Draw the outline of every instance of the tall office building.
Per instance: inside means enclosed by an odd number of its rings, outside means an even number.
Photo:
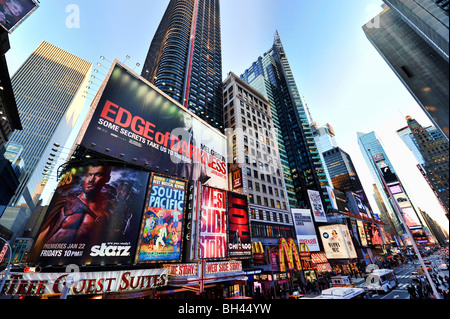
[[[443,1],[423,0],[383,0],[386,4],[383,11],[373,20],[363,26],[363,30],[370,41],[389,65],[436,127],[440,129],[448,141],[449,133],[449,94],[448,90],[449,84],[449,27],[448,4],[444,5]]]
[[[412,136],[417,146],[424,161],[423,168],[434,191],[448,215],[449,199],[449,145],[442,135],[436,139],[414,119],[409,116],[406,119],[409,127],[412,132]]]
[[[293,238],[293,226],[278,149],[277,137],[275,133],[269,103],[262,94],[239,78],[236,74],[230,73],[224,83],[224,121],[227,128],[226,133],[228,140],[228,153],[233,160],[229,164],[229,189],[238,192],[249,194],[249,208],[251,215],[252,238],[256,241],[261,241],[264,246],[278,246],[280,237]]]
[[[222,66],[221,45],[220,0],[170,0],[169,4],[150,46],[141,75],[171,97],[216,128],[223,132]]]
[[[55,144],[63,147],[84,106],[86,98],[84,92],[88,84],[92,64],[45,41],[44,40],[12,77],[12,84],[22,124],[23,130],[12,133],[9,140],[23,147],[21,157],[26,165],[21,173],[19,187],[10,204],[15,205],[22,203],[26,194],[33,194],[35,190],[42,181],[46,165],[50,165],[56,160],[56,156],[60,149],[53,150]],[[30,206],[31,197],[25,199]]]
[[[323,164],[323,167],[330,187],[333,187],[332,179],[329,173],[328,168],[323,157],[323,153],[332,149],[338,147],[337,143],[335,139],[335,133],[333,128],[328,122],[325,126],[321,126],[316,122],[311,123],[311,129],[316,143],[319,155]]]
[[[291,207],[301,207],[310,206],[307,190],[315,190],[320,192],[325,207],[329,207],[329,201],[326,189],[328,185],[327,180],[309,123],[307,115],[307,110],[300,96],[297,86],[278,32],[276,32],[273,46],[249,68],[242,74],[241,78],[262,93],[270,103],[274,126],[277,131],[280,155]]]
[[[402,225],[387,191],[383,185],[382,178],[383,177],[389,185],[393,185],[397,186],[399,182],[394,169],[380,141],[374,132],[366,133],[368,134],[358,132],[358,143],[365,161],[381,197],[380,200],[384,203],[395,231],[401,238],[396,238],[402,243],[406,238],[406,232],[403,225]],[[400,186],[400,192],[395,191],[397,193],[396,197],[401,199],[402,206],[407,207],[412,207],[412,204],[404,191],[402,186]],[[381,177],[375,164],[384,173]],[[411,213],[413,219],[415,213]]]

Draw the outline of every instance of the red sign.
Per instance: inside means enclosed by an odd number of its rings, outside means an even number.
[[[248,212],[248,203],[246,195],[228,192],[228,234],[229,232],[228,241],[228,247],[229,257],[236,258],[246,257],[250,258],[252,253],[252,247],[250,227],[250,220]]]
[[[236,189],[242,187],[242,178],[241,169],[240,169],[233,172],[232,173],[233,189]]]
[[[225,199],[226,193],[225,191],[208,187],[203,187],[202,191],[201,212],[200,229],[199,252],[199,258],[204,259],[209,259],[226,258],[227,256],[226,206]]]
[[[217,273],[229,272],[238,271],[242,271],[242,263],[239,261],[229,261],[227,262],[219,262],[207,263],[206,266],[206,274]]]

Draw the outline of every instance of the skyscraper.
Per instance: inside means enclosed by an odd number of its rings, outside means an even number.
[[[223,119],[222,72],[220,6],[220,0],[170,0],[169,4],[150,46],[141,75],[175,100],[219,130],[224,132]]]
[[[325,126],[319,127],[319,125],[316,121],[311,124],[311,129],[316,143],[319,155],[323,164],[323,166],[328,182],[329,186],[333,187],[332,179],[329,174],[328,168],[323,157],[323,153],[334,148],[338,147],[337,143],[335,139],[335,135],[333,127],[327,123]]]
[[[396,233],[402,236],[402,240],[407,240],[405,226],[420,236],[423,228],[422,224],[418,216],[418,210],[412,203],[404,187],[395,172],[394,168],[387,155],[380,140],[374,132],[368,133],[357,133],[358,137],[358,143],[364,158],[378,190],[390,216],[389,216],[395,229]],[[406,225],[401,224],[400,219],[397,214],[396,206],[401,208],[403,216],[408,224]],[[393,201],[398,202],[395,205]],[[390,195],[392,193],[392,199]]]
[[[420,125],[416,120],[409,116],[406,119],[409,127],[412,132],[412,139],[414,139],[422,157],[424,160],[423,167],[432,187],[442,204],[448,215],[449,197],[449,165],[449,159],[448,157],[449,147],[447,142],[442,135],[440,138],[433,138],[431,134]]]
[[[42,181],[44,168],[50,157],[52,161],[57,159],[51,156],[54,142],[61,146],[64,145],[74,125],[84,106],[86,97],[83,92],[88,85],[92,64],[47,42],[43,41],[12,77],[12,84],[19,112],[23,127],[23,131],[17,131],[11,134],[9,141],[24,147],[21,156],[25,163],[25,167],[20,176],[20,184],[15,196],[9,204],[14,205],[18,204],[22,196],[27,193],[26,188],[32,195],[38,185]]]
[[[448,140],[449,132],[449,94],[448,90],[449,84],[449,28],[448,1],[447,2],[447,11],[442,1],[424,0],[382,0],[385,2],[384,11],[376,17],[377,22],[372,21],[363,26],[363,30],[370,41],[392,69],[433,123],[441,130]]]
[[[307,116],[307,110],[302,100],[298,89],[278,32],[276,32],[273,46],[249,68],[240,77],[261,92],[270,103],[274,125],[278,135],[278,145],[290,203],[291,207],[309,206],[307,190],[315,190],[320,192],[325,208],[329,202],[327,192],[325,188],[328,184]]]

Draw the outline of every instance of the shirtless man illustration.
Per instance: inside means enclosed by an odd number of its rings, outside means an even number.
[[[102,192],[103,187],[110,181],[111,168],[103,166],[91,166],[83,180],[82,187],[82,193],[75,197],[65,199],[55,204],[36,241],[32,254],[32,258],[37,258],[35,254],[39,254],[45,244],[60,243],[97,243],[110,216],[113,208],[110,200]]]

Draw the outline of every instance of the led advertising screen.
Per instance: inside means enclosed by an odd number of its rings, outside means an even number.
[[[389,187],[389,189],[393,195],[396,194],[403,193],[403,191],[400,185],[401,184],[395,184],[387,187]]]
[[[366,247],[368,244],[365,231],[363,222],[359,220],[357,220],[357,226],[359,235],[361,242],[361,246],[362,246]]]
[[[231,258],[250,258],[252,255],[252,244],[251,235],[250,220],[247,195],[231,192],[227,193],[228,198],[227,202],[228,212],[228,256]]]
[[[292,212],[293,220],[296,232],[297,240],[298,244],[307,244],[310,251],[320,251],[320,247],[318,241],[316,232],[314,227],[314,223],[310,209],[292,209],[291,212]]]
[[[402,208],[403,216],[406,222],[409,229],[414,229],[421,228],[422,226],[416,213],[413,208],[414,207],[405,207],[407,208]]]
[[[10,33],[16,29],[23,21],[39,7],[38,3],[34,0],[0,0],[0,26]]]
[[[371,235],[372,245],[381,245],[383,244],[382,239],[382,235],[377,225],[375,224],[370,224],[368,227],[369,230]]]
[[[319,229],[326,255],[328,259],[350,259],[357,258],[357,254],[354,247],[347,225],[334,224],[334,225],[321,226]]]
[[[201,204],[199,240],[199,258],[204,259],[218,259],[227,257],[227,235],[226,204],[226,191],[204,186],[202,189]]]
[[[327,222],[326,214],[322,204],[322,201],[319,192],[314,190],[308,190],[307,192],[309,197],[314,218],[316,222]]]
[[[156,262],[181,261],[185,203],[187,188],[187,181],[156,174],[152,174],[149,190],[148,201],[142,222],[138,248],[136,255],[136,263]]]
[[[142,215],[149,173],[128,168],[92,164],[91,166],[84,166],[70,169],[62,177],[50,204],[33,248],[29,256],[29,262],[44,265],[77,264],[112,264],[119,263],[124,264],[131,263],[136,247],[137,235]]]
[[[203,185],[228,189],[226,156],[227,148],[226,137],[218,131],[208,125],[146,81],[124,66],[116,62],[98,94],[88,118],[89,123],[80,134],[82,146],[107,155],[130,163],[148,168],[155,172],[177,177],[190,181],[200,181]]]

